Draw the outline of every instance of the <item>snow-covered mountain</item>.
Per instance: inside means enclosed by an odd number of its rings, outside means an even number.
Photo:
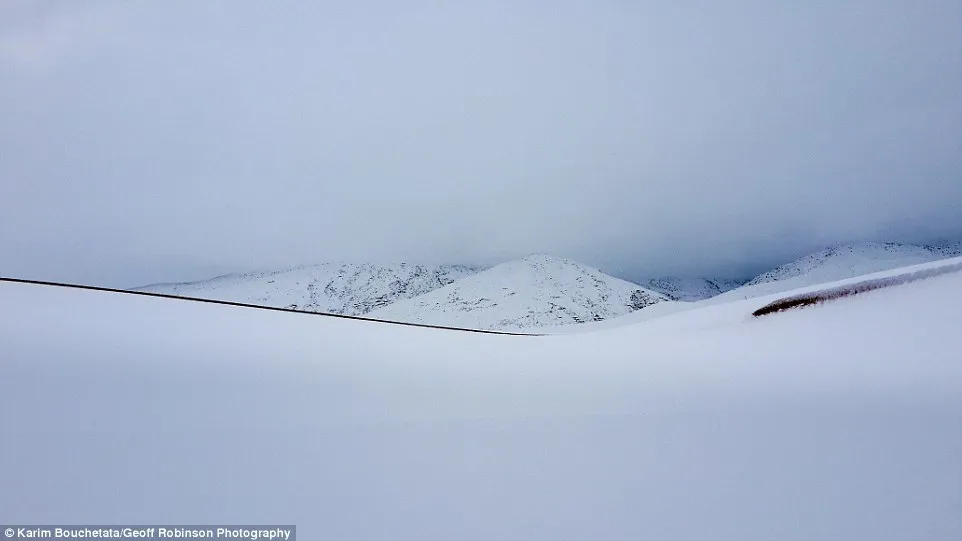
[[[619,316],[667,300],[665,296],[568,259],[542,255],[534,255],[493,267],[418,297],[400,301],[370,313],[370,317],[382,319],[481,329],[509,330],[596,321]]]
[[[136,289],[142,291],[247,303],[273,307],[280,307],[312,312],[324,312],[349,315],[361,315],[399,300],[418,296],[452,283],[457,279],[479,272],[479,268],[461,265],[424,266],[407,264],[385,265],[341,263],[325,263],[270,272],[232,274],[198,282],[152,285]]]
[[[669,276],[649,280],[645,284],[647,288],[662,294],[672,300],[693,302],[710,298],[743,285],[745,281]]]
[[[940,246],[917,245],[898,243],[877,243],[872,242],[836,246],[808,255],[759,275],[742,286],[717,296],[711,302],[755,297],[823,283],[846,279],[862,275],[944,259],[959,255],[958,247],[949,245]]]

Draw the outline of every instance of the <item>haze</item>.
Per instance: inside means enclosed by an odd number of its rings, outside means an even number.
[[[815,2],[709,1],[654,2],[346,2],[172,1],[143,3],[4,0],[0,5],[0,275],[131,287],[158,281],[198,279],[221,273],[332,260],[440,262],[490,264],[539,251],[567,256],[620,276],[675,274],[733,276],[763,270],[828,244],[864,240],[928,241],[962,234],[962,4],[956,0]]]

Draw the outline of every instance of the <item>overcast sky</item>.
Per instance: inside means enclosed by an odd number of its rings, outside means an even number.
[[[425,1],[276,2],[225,0],[140,2],[0,0],[0,275],[124,286],[204,277],[223,272],[334,260],[494,263],[537,251],[567,256],[622,276],[667,273],[723,275],[764,269],[826,244],[858,240],[920,240],[962,234],[962,3],[957,0],[771,1]]]

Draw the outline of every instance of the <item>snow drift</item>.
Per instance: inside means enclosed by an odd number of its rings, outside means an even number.
[[[953,247],[922,246],[898,243],[860,243],[834,247],[811,254],[757,276],[742,286],[713,298],[711,302],[725,302],[736,299],[756,297],[790,290],[918,264],[936,261],[959,255],[958,250]]]
[[[781,298],[765,305],[753,312],[754,316],[760,316],[796,308],[810,306],[884,288],[902,285],[912,282],[962,270],[962,262],[952,262],[946,261],[944,265],[868,279],[864,279],[853,283],[823,288]]]

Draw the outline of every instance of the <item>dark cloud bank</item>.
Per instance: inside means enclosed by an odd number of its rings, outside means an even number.
[[[203,278],[221,272],[336,259],[492,263],[534,252],[562,254],[624,277],[665,274],[740,275],[764,269],[825,245],[860,240],[925,241],[962,234],[962,2],[952,1],[739,2],[431,2],[269,3],[249,1],[163,2],[11,2],[0,4],[0,274],[125,286],[167,280]]]

